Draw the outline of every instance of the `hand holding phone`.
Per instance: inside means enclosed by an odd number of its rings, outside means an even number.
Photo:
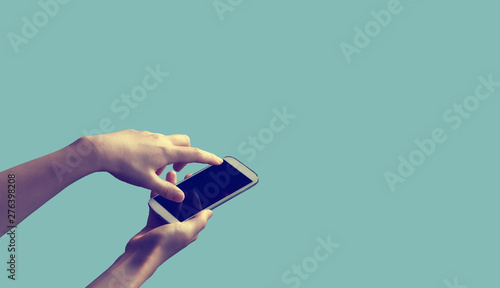
[[[126,246],[125,251],[107,270],[91,283],[88,287],[112,287],[124,285],[132,287],[138,287],[148,279],[158,268],[163,263],[197,239],[199,233],[203,230],[212,214],[210,210],[204,210],[188,221],[165,225],[163,219],[154,212],[150,210],[146,226],[129,241]],[[174,185],[177,181],[177,174],[173,171],[169,171],[166,176],[166,181]],[[151,197],[157,195],[156,192],[151,191]],[[186,174],[186,178],[190,176]]]

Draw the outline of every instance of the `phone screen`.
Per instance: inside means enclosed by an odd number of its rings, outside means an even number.
[[[222,164],[216,166],[212,166],[194,175],[177,185],[185,194],[185,199],[179,203],[158,196],[154,199],[181,222],[189,218],[204,209],[233,193],[252,182],[250,179],[224,160]]]

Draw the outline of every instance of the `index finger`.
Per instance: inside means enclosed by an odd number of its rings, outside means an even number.
[[[178,146],[170,148],[172,158],[168,160],[172,163],[192,163],[192,162],[209,164],[214,165],[218,165],[222,164],[223,160],[219,157],[212,153],[193,147],[183,147]]]

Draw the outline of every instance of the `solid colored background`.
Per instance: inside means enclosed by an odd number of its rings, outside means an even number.
[[[21,33],[22,17],[32,18],[41,9],[36,1],[5,1],[0,4],[1,157],[0,171],[60,149],[83,135],[81,130],[97,128],[100,120],[107,117],[114,122],[114,131],[130,128],[167,134],[182,133],[190,135],[193,145],[223,156],[236,156],[260,175],[260,184],[214,211],[214,216],[197,241],[166,262],[143,287],[295,287],[282,281],[283,273],[312,256],[319,237],[341,244],[299,287],[451,287],[447,282],[469,287],[491,287],[497,283],[500,254],[498,161],[500,90],[493,94],[455,131],[443,119],[444,112],[474,93],[480,75],[500,81],[498,1],[401,1],[403,9],[348,63],[339,46],[342,41],[353,45],[355,26],[362,28],[374,18],[369,11],[385,9],[390,1],[244,1],[220,19],[211,1],[70,1],[15,54],[7,33]],[[106,173],[96,173],[70,186],[23,222],[18,229],[18,281],[7,280],[7,270],[0,269],[0,287],[84,287],[110,266],[122,252],[129,238],[142,228],[147,216],[149,191],[120,182]],[[429,138],[435,127],[445,129],[448,138],[409,178],[391,191],[383,174],[387,171],[397,172],[399,154],[406,157],[417,148],[413,140]],[[123,120],[110,109],[111,103],[137,86],[146,74],[145,67],[158,65],[171,75]],[[272,109],[284,110],[297,116],[252,159],[238,151],[238,146],[250,136],[257,136],[274,116]],[[0,243],[0,263],[6,263],[6,237]],[[179,176],[198,170],[203,165],[189,165]]]

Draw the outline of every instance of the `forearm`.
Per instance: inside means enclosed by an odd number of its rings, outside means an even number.
[[[9,229],[6,227],[13,224],[7,222],[7,209],[10,209],[7,204],[8,196],[8,186],[8,175],[15,175],[15,198],[10,198],[15,200],[15,224],[17,225],[41,206],[65,188],[74,182],[87,175],[98,170],[98,164],[95,159],[95,152],[92,144],[88,137],[83,137],[60,150],[47,155],[19,165],[4,171],[0,173],[0,223],[2,223],[0,230],[0,236],[5,234]]]
[[[151,277],[158,267],[158,264],[151,261],[143,255],[133,252],[125,252],[102,274],[90,284],[86,287],[96,288],[101,287],[111,288],[120,287],[139,287],[150,277]]]

